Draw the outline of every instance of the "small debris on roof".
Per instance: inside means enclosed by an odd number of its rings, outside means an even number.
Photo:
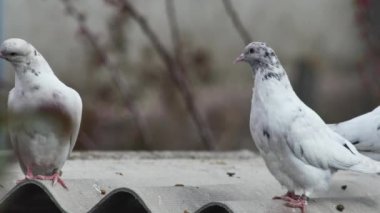
[[[100,187],[96,184],[93,184],[93,188],[100,193],[101,193]]]
[[[235,174],[235,172],[227,172],[227,174],[229,177],[233,177]]]
[[[93,188],[102,195],[105,195],[106,194],[106,190],[101,188],[96,184],[93,184]]]
[[[173,186],[178,187],[184,187],[184,184],[176,184]]]
[[[218,160],[214,162],[215,164],[222,165],[226,165],[226,162],[221,160]]]
[[[105,195],[106,194],[106,190],[102,189],[100,189],[100,191],[101,195]]]
[[[184,209],[184,213],[189,213],[189,211],[185,210]]]
[[[336,207],[337,210],[341,212],[344,210],[344,206],[342,204],[338,204]]]
[[[121,172],[115,172],[115,174],[122,176],[123,176],[123,173]]]
[[[341,188],[342,190],[346,190],[347,189],[347,185],[342,185]]]

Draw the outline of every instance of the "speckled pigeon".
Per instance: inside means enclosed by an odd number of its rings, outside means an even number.
[[[246,62],[251,66],[254,77],[254,87],[252,101],[250,121],[250,128],[253,139],[270,172],[288,191],[285,195],[273,197],[276,199],[283,199],[289,207],[300,208],[304,213],[307,205],[307,198],[313,190],[327,188],[333,173],[338,170],[350,170],[365,173],[380,173],[380,162],[375,161],[359,153],[355,147],[347,140],[329,128],[321,118],[298,98],[293,89],[286,73],[275,53],[267,44],[260,42],[252,42],[246,46],[243,53],[234,62]]]

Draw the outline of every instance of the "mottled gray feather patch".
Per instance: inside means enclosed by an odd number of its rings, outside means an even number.
[[[264,129],[263,131],[263,135],[269,140],[270,139],[270,135],[268,131]]]
[[[37,91],[41,88],[40,87],[39,85],[34,85],[31,89],[32,92]]]
[[[281,80],[285,74],[284,72],[281,73],[269,72],[267,73],[263,76],[262,81],[268,80],[273,78],[279,81],[281,81]]]

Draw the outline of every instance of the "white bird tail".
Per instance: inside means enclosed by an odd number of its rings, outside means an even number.
[[[363,155],[361,155],[362,159],[362,160],[360,163],[353,166],[348,169],[349,170],[355,171],[357,172],[373,174],[376,173],[380,174],[380,161],[376,161],[370,158]]]

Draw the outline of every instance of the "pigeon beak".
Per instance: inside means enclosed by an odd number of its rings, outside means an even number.
[[[239,62],[245,61],[245,56],[243,53],[235,59],[233,63],[235,64]]]

